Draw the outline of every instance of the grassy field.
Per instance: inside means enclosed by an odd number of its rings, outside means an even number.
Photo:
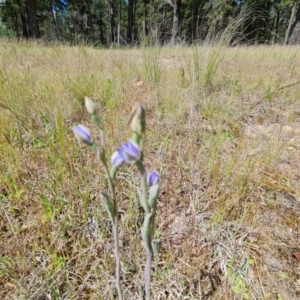
[[[0,217],[0,299],[16,299],[115,299],[113,242],[110,222],[100,200],[100,192],[108,189],[104,172],[90,149],[77,143],[72,132],[72,125],[80,123],[90,127],[97,141],[97,131],[85,110],[83,99],[87,95],[97,103],[106,128],[107,145],[110,155],[119,144],[130,136],[130,129],[127,125],[132,106],[137,102],[144,103],[147,109],[147,127],[146,164],[149,169],[157,169],[161,174],[161,195],[159,200],[157,237],[160,241],[160,255],[154,260],[152,290],[154,299],[299,299],[300,295],[300,105],[300,49],[289,47],[233,47],[150,48],[127,50],[99,50],[86,47],[48,46],[26,43],[1,41],[0,46]],[[140,233],[143,220],[136,193],[139,183],[136,168],[122,168],[118,176],[117,190],[120,210],[120,243],[125,299],[142,299],[145,254]]]

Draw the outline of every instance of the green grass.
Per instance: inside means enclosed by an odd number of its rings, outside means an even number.
[[[131,134],[127,125],[132,106],[137,102],[143,102],[147,109],[147,132],[146,165],[149,170],[156,169],[162,174],[161,191],[158,207],[158,223],[157,236],[160,240],[160,253],[153,263],[153,281],[152,290],[154,299],[299,299],[299,264],[294,253],[300,252],[299,241],[299,169],[300,147],[299,88],[300,70],[298,66],[299,48],[287,47],[235,47],[147,48],[127,50],[98,50],[86,47],[46,46],[31,43],[2,41],[0,48],[0,211],[0,299],[115,299],[113,246],[109,219],[101,203],[100,192],[108,189],[104,173],[95,156],[87,148],[77,143],[72,133],[72,125],[79,123],[89,126],[97,141],[97,128],[91,124],[83,106],[83,98],[86,94],[98,105],[104,124],[109,154]],[[134,168],[124,169],[119,174],[117,185],[120,213],[120,239],[125,299],[142,299],[143,274],[145,255],[140,233],[140,228],[143,222],[136,191],[139,181]]]

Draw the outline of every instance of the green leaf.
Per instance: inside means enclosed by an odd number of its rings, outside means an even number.
[[[145,203],[143,194],[139,189],[138,191],[139,199],[140,203],[146,213],[147,210],[147,204]]]
[[[51,220],[54,214],[54,208],[47,196],[43,194],[40,194],[40,198],[43,202],[42,207],[43,205],[45,216],[45,221],[47,222]]]
[[[150,207],[155,209],[156,205],[156,202],[158,198],[159,194],[159,185],[157,184],[155,185],[153,185],[149,190],[149,198],[148,202]]]
[[[113,202],[111,200],[109,195],[105,193],[101,193],[101,198],[104,206],[109,216],[112,223],[114,224],[115,210]]]
[[[152,240],[151,245],[152,245],[153,255],[156,256],[157,256],[157,255],[159,252],[159,241],[157,240]]]
[[[145,245],[147,253],[148,253],[152,254],[151,237],[151,230],[152,226],[151,225],[152,217],[152,213],[150,213],[145,216],[144,223],[142,229],[142,235]]]
[[[97,114],[93,114],[91,118],[92,118],[92,120],[96,125],[101,126],[102,126],[102,123],[100,118]]]
[[[284,298],[280,295],[282,294],[277,294],[277,300],[284,300]]]
[[[280,275],[279,275],[281,279],[284,279],[288,278],[287,274],[282,272],[281,271]]]

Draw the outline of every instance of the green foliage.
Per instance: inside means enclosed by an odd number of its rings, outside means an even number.
[[[11,193],[16,200],[21,200],[24,192],[24,190],[19,187],[15,179],[15,178],[12,177],[8,175],[7,177],[9,184],[9,188],[10,186]]]
[[[42,194],[40,196],[41,201],[42,199],[42,204],[44,209],[45,219],[44,217],[45,222],[47,222],[51,220],[54,214],[54,208],[49,199],[46,195]]]
[[[16,37],[16,32],[10,28],[8,27],[6,26],[8,25],[1,25],[0,28],[0,36],[3,37],[10,37],[8,38]]]
[[[91,76],[77,76],[76,80],[69,78],[68,78],[67,82],[71,93],[74,98],[81,102],[87,94],[93,94],[95,90],[97,82],[97,78],[93,75],[89,75]]]
[[[246,274],[248,267],[254,264],[254,260],[250,258],[245,260],[243,264],[239,269],[237,266],[237,262],[235,258],[233,257],[231,261],[227,264],[227,269],[229,281],[232,283],[234,292],[238,294],[241,294],[243,300],[244,299],[250,299],[246,280],[247,275]]]
[[[114,82],[110,79],[108,79],[102,82],[102,89],[101,98],[103,102],[104,106],[105,106],[110,109],[113,109],[116,105],[118,102],[115,91],[115,86]]]
[[[147,77],[147,79],[153,86],[157,86],[159,84],[161,77],[161,68],[159,58],[160,60],[160,48],[158,47],[150,47],[144,49],[143,54],[144,69]]]
[[[42,47],[35,42],[4,41],[1,45],[1,74],[0,201],[1,220],[0,295],[0,299],[116,299],[116,293],[110,292],[114,285],[114,261],[110,221],[99,196],[100,191],[106,191],[107,184],[102,166],[97,167],[97,159],[86,147],[75,142],[71,129],[73,124],[88,124],[87,115],[83,113],[83,96],[87,93],[95,97],[106,131],[107,159],[128,133],[127,123],[132,104],[137,101],[146,103],[149,114],[145,164],[150,170],[157,160],[164,181],[156,220],[162,224],[156,230],[154,238],[161,240],[159,255],[154,261],[152,270],[155,295],[176,295],[175,299],[228,298],[288,299],[296,297],[294,289],[284,289],[297,281],[296,274],[288,272],[290,265],[299,263],[294,255],[299,235],[299,210],[295,209],[299,186],[296,159],[299,146],[299,85],[295,85],[300,71],[297,67],[298,49],[290,47],[222,47],[210,84],[204,85],[204,71],[220,48],[210,46],[159,48],[154,60],[149,58],[151,48],[123,50],[96,50],[91,48],[62,46]],[[121,168],[115,181],[118,192],[119,217],[121,249],[122,283],[130,299],[142,298],[141,270],[144,266],[144,251],[139,228],[143,225],[142,210],[138,203],[136,167]],[[278,268],[266,259],[267,252],[278,259],[282,267]],[[94,124],[91,128],[94,142],[99,143],[101,139]],[[160,78],[157,85],[149,70],[157,67]],[[39,138],[46,144],[37,149],[33,142]],[[264,98],[267,90],[274,92],[272,98]],[[255,259],[255,265],[243,264],[251,258]],[[288,88],[278,91],[280,86],[295,84]],[[142,86],[135,86],[136,80],[143,80]],[[194,72],[199,74],[198,80],[194,79]],[[193,69],[194,59],[198,69]],[[154,251],[155,244],[153,239],[151,245]],[[143,64],[147,58],[147,70]]]
[[[92,0],[52,1],[48,3],[41,1],[24,1],[8,0],[0,3],[0,36],[32,38],[42,38],[47,41],[52,40],[66,41],[72,44],[91,44],[96,47],[117,45],[138,44],[149,45],[158,44],[166,44],[170,42],[172,37],[174,10],[173,2],[154,0],[133,1],[119,0],[121,1]],[[246,10],[251,12],[250,16],[244,19],[237,31],[243,35],[245,42],[260,43],[279,41],[283,40],[287,26],[287,21],[290,17],[293,0],[247,0],[243,1],[229,0],[192,0],[180,1],[178,11],[179,23],[176,35],[179,42],[196,43],[209,40],[210,41],[220,37],[229,24]]]

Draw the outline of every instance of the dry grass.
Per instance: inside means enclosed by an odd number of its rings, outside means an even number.
[[[191,48],[124,50],[97,50],[84,47],[72,47],[63,46],[45,47],[34,44],[3,41],[0,47],[0,172],[1,213],[0,224],[0,299],[114,299],[114,261],[110,223],[99,199],[100,192],[106,189],[105,177],[93,154],[88,149],[77,144],[71,132],[72,125],[78,123],[90,126],[89,119],[83,108],[83,97],[88,94],[99,106],[106,125],[107,145],[111,150],[130,135],[127,120],[133,104],[138,101],[146,104],[148,115],[147,168],[158,170],[162,175],[162,192],[159,203],[157,235],[161,242],[161,251],[153,266],[153,299],[300,299],[299,194],[300,129],[299,85],[293,85],[279,91],[280,87],[295,83],[300,80],[299,48],[263,47],[241,48]],[[140,234],[142,218],[135,191],[138,184],[135,168],[124,168],[119,176],[118,195],[120,210],[120,240],[122,251],[123,285],[126,299],[142,299],[143,271],[145,256]]]

